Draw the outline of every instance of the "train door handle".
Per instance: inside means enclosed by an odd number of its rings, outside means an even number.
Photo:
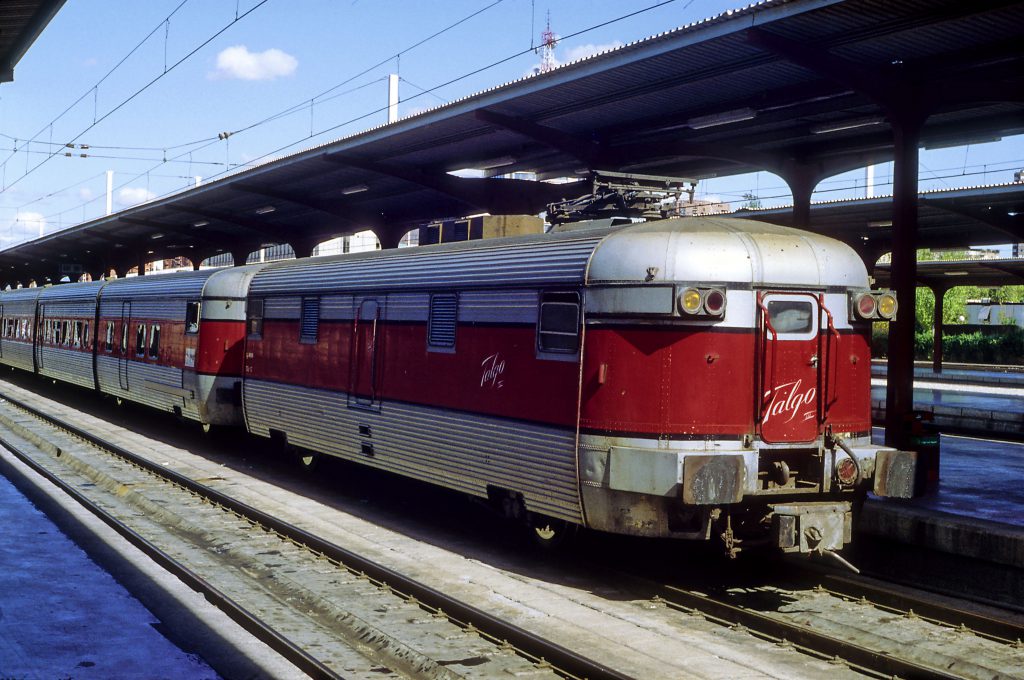
[[[818,365],[819,359],[817,355],[813,355],[808,362],[808,366],[809,365],[813,367],[817,367]]]

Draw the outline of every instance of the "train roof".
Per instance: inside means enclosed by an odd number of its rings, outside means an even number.
[[[573,286],[594,283],[620,283],[666,281],[740,282],[754,285],[867,287],[867,270],[853,249],[835,239],[796,229],[748,220],[711,217],[690,217],[608,227],[607,222],[582,223],[551,233],[509,238],[473,241],[278,262],[266,266],[254,275],[250,292],[257,296],[325,291],[444,289],[508,286],[538,287]]]
[[[587,284],[643,281],[710,282],[788,287],[868,287],[868,273],[862,260],[851,247],[835,239],[814,233],[768,223],[719,217],[702,217],[641,223],[609,235],[597,246],[590,263]]]

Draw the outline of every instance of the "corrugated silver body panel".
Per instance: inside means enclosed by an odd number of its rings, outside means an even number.
[[[151,383],[167,387],[171,390],[182,390],[182,370],[177,368],[132,361],[127,361],[127,378],[128,390],[122,388],[118,370],[118,358],[102,353],[97,356],[97,372],[101,391],[110,395],[141,403],[160,410],[171,411],[175,407],[184,408],[184,398],[179,394],[155,389],[146,383]]]
[[[3,314],[5,318],[18,317],[29,317],[34,319],[37,299],[43,288],[22,288],[3,292],[0,296],[0,302],[3,306]],[[11,338],[0,338],[0,363],[29,371],[34,371],[34,364],[32,342]]]
[[[384,403],[379,412],[347,407],[347,394],[247,379],[242,390],[245,413],[250,432],[267,437],[271,428],[286,432],[289,443],[486,498],[488,484],[523,493],[528,510],[578,523],[582,522],[576,469],[575,434],[572,429],[530,424],[494,417],[393,402]],[[360,433],[360,426],[369,427],[369,436]],[[363,452],[363,446],[372,446],[372,455]]]
[[[44,346],[39,349],[41,356],[39,374],[89,388],[95,387],[93,377],[92,354],[85,351],[68,349],[61,347]]]
[[[30,342],[3,339],[2,344],[2,358],[0,361],[5,365],[29,371],[34,371],[33,348]]]
[[[468,287],[574,285],[582,284],[587,263],[595,247],[608,231],[552,234],[512,239],[499,239],[438,246],[392,250],[327,258],[308,258],[271,264],[255,274],[249,291],[256,296],[303,293],[316,294],[332,290],[345,291],[429,289],[446,290]]]

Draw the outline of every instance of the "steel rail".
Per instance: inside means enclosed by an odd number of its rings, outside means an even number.
[[[672,586],[662,586],[660,598],[669,606],[705,614],[715,619],[739,626],[785,644],[789,644],[818,655],[844,661],[856,668],[886,677],[898,677],[903,680],[934,679],[955,679],[961,676],[945,673],[940,669],[928,667],[860,646],[838,638],[820,633],[806,626],[774,617],[743,607],[731,604],[713,596]]]
[[[874,605],[903,613],[911,613],[923,619],[955,627],[963,626],[975,633],[1003,643],[1012,644],[1024,637],[1024,625],[1004,620],[954,606],[950,603],[927,599],[928,593],[913,594],[899,591],[881,584],[867,582],[860,579],[843,575],[829,574],[821,578],[827,584],[826,591],[841,597],[856,599],[862,597]]]
[[[7,395],[0,394],[3,399],[28,413],[93,445],[108,451],[271,530],[353,571],[390,587],[393,591],[445,616],[455,624],[479,633],[497,643],[508,643],[527,659],[549,665],[554,671],[567,677],[594,680],[631,680],[629,676],[443,593],[438,590],[315,535],[166,467],[162,466],[72,424]]]

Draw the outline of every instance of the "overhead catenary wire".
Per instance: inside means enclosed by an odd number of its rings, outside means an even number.
[[[83,135],[107,118],[121,109],[187,60],[234,25],[254,12],[270,0],[260,0],[254,6],[244,12],[217,31],[182,57],[119,103],[102,115],[97,117],[91,124],[70,139],[71,143],[75,142]],[[56,156],[56,151],[52,153],[12,182],[4,187],[4,190],[10,189]],[[183,4],[189,0],[183,0]]]

